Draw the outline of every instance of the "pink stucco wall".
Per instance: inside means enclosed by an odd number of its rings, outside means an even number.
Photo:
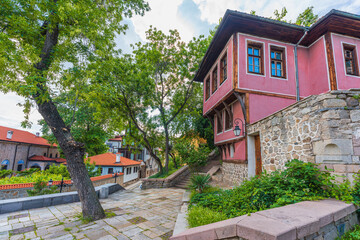
[[[299,76],[300,96],[305,97],[326,92],[330,90],[329,81],[329,77],[325,44],[325,38],[321,37],[315,42],[307,48],[303,47],[298,47],[299,71]]]
[[[228,94],[233,88],[233,40],[231,37],[230,39],[220,55],[203,81],[203,112],[204,114],[212,107],[216,104]],[[217,76],[218,82],[218,86],[217,90],[213,93],[212,94],[210,90],[210,96],[206,101],[205,92],[205,84],[206,78],[207,80],[210,75],[210,83],[212,83],[212,78],[211,74],[213,70],[217,65],[218,69],[218,72],[217,70],[218,78]],[[222,56],[224,55],[225,51],[227,51],[227,63],[228,69],[227,74],[227,78],[220,86],[220,61]]]
[[[360,66],[359,64],[360,50],[360,39],[353,38],[332,33],[331,35],[333,48],[334,52],[334,57],[336,69],[336,77],[337,81],[338,89],[360,88],[360,77],[358,76],[347,75],[345,69],[344,57],[343,52],[343,43],[356,46],[357,61],[357,65]]]

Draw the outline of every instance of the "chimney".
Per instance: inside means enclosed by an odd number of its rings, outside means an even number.
[[[7,133],[7,139],[12,139],[13,133],[14,132],[9,130]]]
[[[120,163],[121,154],[119,153],[117,153],[116,156],[116,163]]]
[[[38,132],[36,132],[36,137],[40,137],[40,133]]]

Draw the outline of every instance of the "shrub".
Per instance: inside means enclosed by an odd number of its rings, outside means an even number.
[[[47,187],[47,183],[40,180],[34,183],[34,189],[32,190],[27,190],[28,195],[31,196],[37,196],[41,195],[50,194],[58,192],[57,190],[57,186],[55,186]]]
[[[40,169],[38,168],[28,168],[30,169],[25,169],[21,171],[19,171],[16,173],[16,177],[29,176],[35,173],[36,172],[40,171]]]
[[[14,172],[11,170],[0,170],[0,178],[4,178],[12,174]]]
[[[70,179],[70,173],[68,171],[66,166],[62,164],[58,165],[53,164],[53,166],[52,164],[48,170],[45,170],[45,172],[52,174],[61,175],[62,177]]]
[[[191,228],[208,224],[220,221],[227,219],[227,217],[225,214],[208,209],[210,208],[206,208],[199,206],[193,206],[193,207],[189,209],[187,218],[190,229]]]
[[[178,153],[180,157],[182,165],[183,164],[187,164],[193,170],[206,164],[208,157],[211,151],[207,146],[208,145],[200,144],[197,148],[190,142],[182,141],[184,142],[179,142],[175,144],[175,148]]]
[[[205,189],[210,187],[209,182],[211,178],[211,177],[209,174],[205,175],[199,174],[195,174],[191,176],[190,181],[191,182],[189,186],[189,187],[191,190],[195,190],[199,192],[200,193],[202,193]]]
[[[356,240],[360,239],[360,225],[356,225],[354,229],[351,231],[345,233],[341,238],[337,238],[337,239],[346,240]]]
[[[286,164],[286,168],[283,172],[275,171],[270,174],[265,173],[261,175],[244,182],[242,185],[231,190],[221,190],[209,193],[195,194],[190,201],[190,205],[194,205],[204,207],[224,214],[229,218],[238,216],[267,209],[286,205],[306,200],[317,200],[327,198],[334,198],[347,201],[352,201],[351,188],[348,181],[340,184],[335,182],[335,176],[331,176],[329,172],[320,171],[314,163],[305,163],[298,160],[293,160]]]

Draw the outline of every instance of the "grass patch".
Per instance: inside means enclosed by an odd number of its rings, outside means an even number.
[[[171,169],[167,172],[160,173],[160,172],[153,175],[148,178],[165,178],[169,176],[178,170],[179,169],[174,169],[176,168],[172,169]]]
[[[227,219],[227,216],[223,213],[214,211],[208,208],[203,207],[199,206],[195,206],[190,209],[192,210],[188,212],[188,223],[190,228],[191,228],[208,224],[213,223]]]
[[[108,210],[105,210],[106,219],[107,218],[115,217],[117,215],[113,212]]]
[[[354,229],[351,231],[346,232],[340,239],[338,236],[337,240],[359,240],[360,238],[360,225],[356,225]]]
[[[93,221],[92,220],[90,217],[85,217],[85,219],[81,213],[77,214],[75,217],[79,220],[80,220],[82,224],[87,224]]]
[[[73,229],[71,228],[64,228],[64,231],[67,231],[69,232]]]

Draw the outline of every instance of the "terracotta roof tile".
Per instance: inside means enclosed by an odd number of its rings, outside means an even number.
[[[90,161],[90,163],[94,163],[94,161],[96,165],[105,166],[123,166],[140,165],[141,162],[129,159],[124,157],[120,157],[120,163],[116,163],[116,154],[112,153],[103,153],[105,154],[96,155],[88,158]]]
[[[15,142],[32,144],[39,145],[47,146],[51,146],[48,141],[45,139],[41,137],[37,137],[37,136],[29,132],[21,130],[11,128],[2,126],[0,126],[0,141],[4,141]],[[9,131],[13,131],[13,134],[11,139],[7,139],[7,132]],[[51,145],[55,147],[57,145],[55,144]]]
[[[123,139],[123,137],[121,136],[114,136],[116,137],[108,140],[109,141],[122,141]]]
[[[58,163],[65,163],[66,161],[66,159],[60,158],[49,158],[44,156],[36,155],[29,158],[30,161],[54,161]]]

